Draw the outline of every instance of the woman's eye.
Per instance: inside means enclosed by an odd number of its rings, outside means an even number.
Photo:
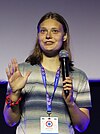
[[[52,32],[54,33],[58,33],[60,31],[56,29],[53,29]]]
[[[40,31],[41,33],[45,33],[47,31],[45,29],[41,29]]]

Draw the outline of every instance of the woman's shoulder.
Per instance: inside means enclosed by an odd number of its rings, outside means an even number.
[[[40,68],[38,64],[34,65],[30,65],[32,64],[25,62],[20,63],[18,65],[20,70],[23,71],[32,70],[30,71],[35,70],[36,70]]]
[[[87,79],[87,74],[85,73],[86,72],[76,67],[73,67],[73,69],[72,74],[76,76],[82,77],[86,77]]]

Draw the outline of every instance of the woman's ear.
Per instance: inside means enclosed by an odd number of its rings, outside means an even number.
[[[67,32],[63,37],[63,41],[66,41],[67,39]]]

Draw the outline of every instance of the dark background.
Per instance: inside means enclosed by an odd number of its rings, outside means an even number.
[[[92,100],[92,104],[93,106],[90,112],[91,117],[91,121],[88,128],[87,129],[84,133],[82,133],[80,134],[97,134],[99,129],[100,129],[99,124],[100,117],[99,112],[100,114],[99,102],[100,86],[100,81],[98,80],[91,80],[89,81],[90,85],[91,93]],[[16,126],[11,128],[12,127],[8,127],[5,122],[3,116],[3,109],[5,101],[5,97],[7,88],[6,89],[7,85],[7,82],[0,82],[0,134],[2,133],[3,134],[8,134],[6,133],[15,134]],[[76,134],[79,134],[81,133],[79,133],[76,130]]]

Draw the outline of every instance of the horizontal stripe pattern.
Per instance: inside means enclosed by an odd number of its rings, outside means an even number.
[[[38,65],[31,66],[29,63],[23,63],[19,65],[20,71],[21,69],[22,74],[25,74],[27,70],[31,70],[32,72],[28,79],[27,83],[25,87],[22,91],[23,95],[25,96],[25,100],[22,104],[23,109],[22,113],[22,117],[17,129],[17,134],[40,134],[40,117],[47,116],[46,109],[46,93],[42,80],[40,66]],[[58,117],[59,125],[59,134],[74,134],[73,127],[72,129],[70,118],[68,114],[66,106],[64,101],[62,97],[62,76],[60,76],[59,84],[55,93],[52,105],[52,116],[57,117]],[[73,92],[74,99],[76,103],[79,107],[87,107],[87,108],[91,107],[91,101],[90,90],[87,77],[85,73],[82,71],[76,68],[74,68],[74,71],[70,73],[70,74],[73,79],[73,86],[74,94]],[[55,73],[47,70],[44,71],[46,71],[47,83],[47,89],[50,95],[52,95],[54,88],[54,83]]]

